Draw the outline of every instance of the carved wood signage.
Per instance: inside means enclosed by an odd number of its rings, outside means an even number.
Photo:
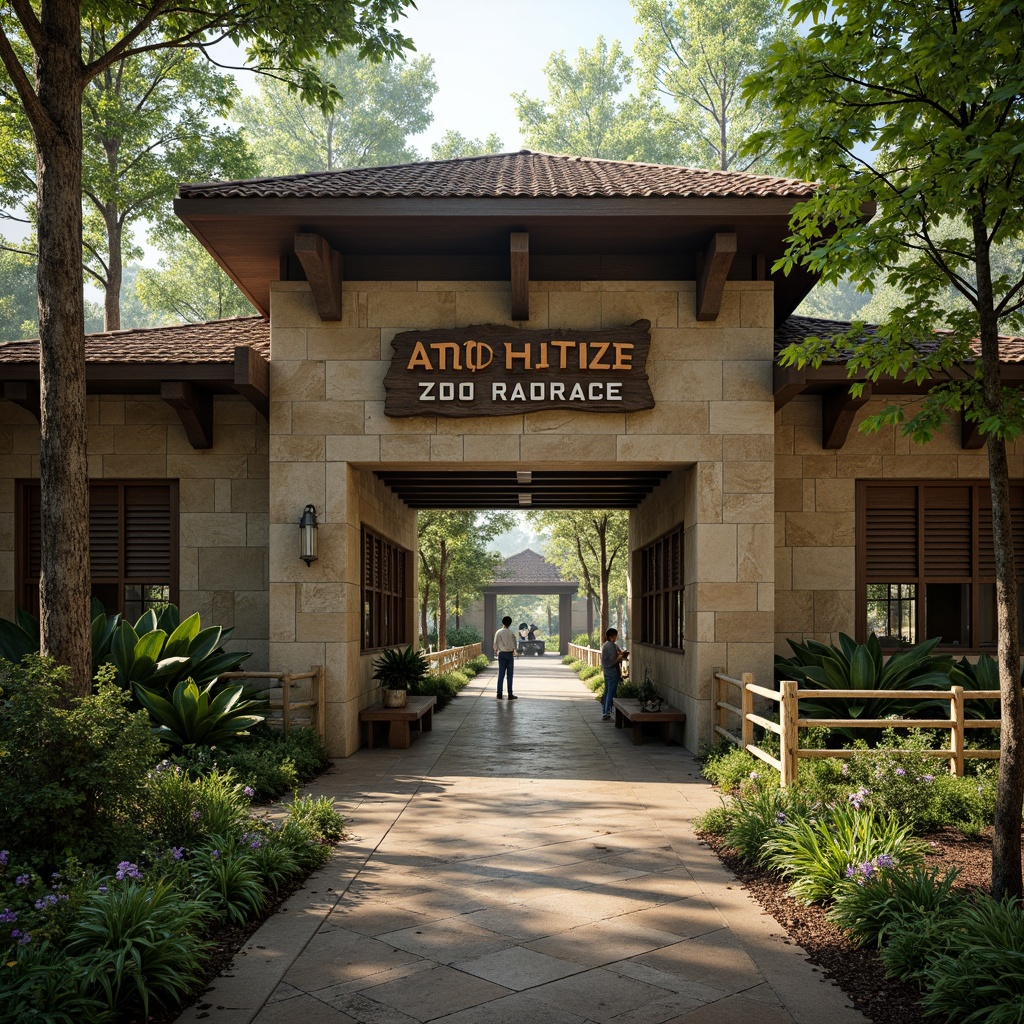
[[[650,346],[650,320],[640,320],[627,327],[595,331],[531,330],[495,325],[398,333],[391,343],[395,353],[384,381],[386,391],[385,414],[392,417],[431,416],[465,417],[510,415],[542,410],[565,409],[592,412],[627,412],[655,407],[645,366]]]

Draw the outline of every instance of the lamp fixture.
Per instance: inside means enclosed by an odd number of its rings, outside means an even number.
[[[313,504],[307,504],[299,523],[300,539],[300,557],[308,566],[317,559],[317,530],[318,526],[315,508]]]

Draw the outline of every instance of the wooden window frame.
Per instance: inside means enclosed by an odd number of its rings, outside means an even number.
[[[408,592],[411,575],[412,552],[363,523],[360,530],[360,651],[366,653],[411,643]],[[368,551],[381,569],[376,573],[367,566]]]
[[[973,654],[994,652],[993,645],[980,645],[980,587],[994,583],[994,574],[985,571],[982,561],[986,554],[982,542],[986,529],[982,521],[990,508],[989,480],[967,479],[918,479],[908,480],[873,479],[856,481],[856,543],[855,601],[857,638],[861,643],[867,639],[867,585],[874,583],[912,583],[916,586],[915,644],[927,639],[927,587],[932,584],[964,585],[969,588],[969,644],[943,643],[938,650]],[[915,572],[891,571],[882,579],[883,572],[868,572],[868,511],[869,489],[882,487],[915,489],[916,495],[916,549],[914,554]],[[925,491],[944,490],[969,491],[970,539],[968,572],[928,571],[927,513],[957,507],[925,502]],[[1015,553],[1021,582],[1024,583],[1024,543],[1015,543]],[[1019,536],[1024,540],[1024,505],[1014,526],[1015,542]],[[1024,489],[1024,481],[1010,480],[1010,488],[1016,490]],[[941,530],[932,520],[931,530]],[[987,541],[991,544],[991,530],[989,526]]]
[[[159,479],[106,479],[99,478],[89,480],[90,496],[95,488],[117,488],[118,567],[115,575],[97,577],[96,582],[116,586],[118,594],[118,608],[109,610],[124,613],[126,587],[130,585],[168,585],[169,601],[177,605],[180,599],[180,559],[179,488],[177,480]],[[128,550],[125,541],[126,488],[153,487],[167,490],[168,500],[170,549],[168,553],[168,580],[155,581],[151,572],[141,575],[127,573],[125,561]],[[15,480],[16,543],[15,550],[15,599],[18,606],[38,615],[38,577],[32,574],[30,559],[30,502],[33,494],[39,491],[40,483],[37,478]]]
[[[685,652],[685,538],[684,524],[679,524],[636,552],[638,570],[639,616],[638,642],[654,647]],[[673,566],[673,550],[677,553],[677,560]]]

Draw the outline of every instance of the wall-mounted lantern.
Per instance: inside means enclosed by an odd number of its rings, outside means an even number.
[[[317,559],[317,520],[315,508],[312,504],[308,504],[305,508],[299,523],[300,537],[300,557],[308,566]]]

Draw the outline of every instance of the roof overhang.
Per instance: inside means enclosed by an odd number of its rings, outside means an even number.
[[[319,234],[343,259],[345,280],[510,280],[510,234],[526,232],[529,239],[529,279],[534,280],[698,280],[701,262],[718,234],[736,233],[736,251],[728,272],[728,280],[773,280],[777,323],[789,316],[816,281],[810,273],[798,267],[787,276],[771,274],[772,263],[783,255],[791,211],[804,197],[784,196],[482,197],[207,197],[177,198],[175,212],[258,309],[268,317],[271,281],[305,278],[295,254],[296,235]]]

